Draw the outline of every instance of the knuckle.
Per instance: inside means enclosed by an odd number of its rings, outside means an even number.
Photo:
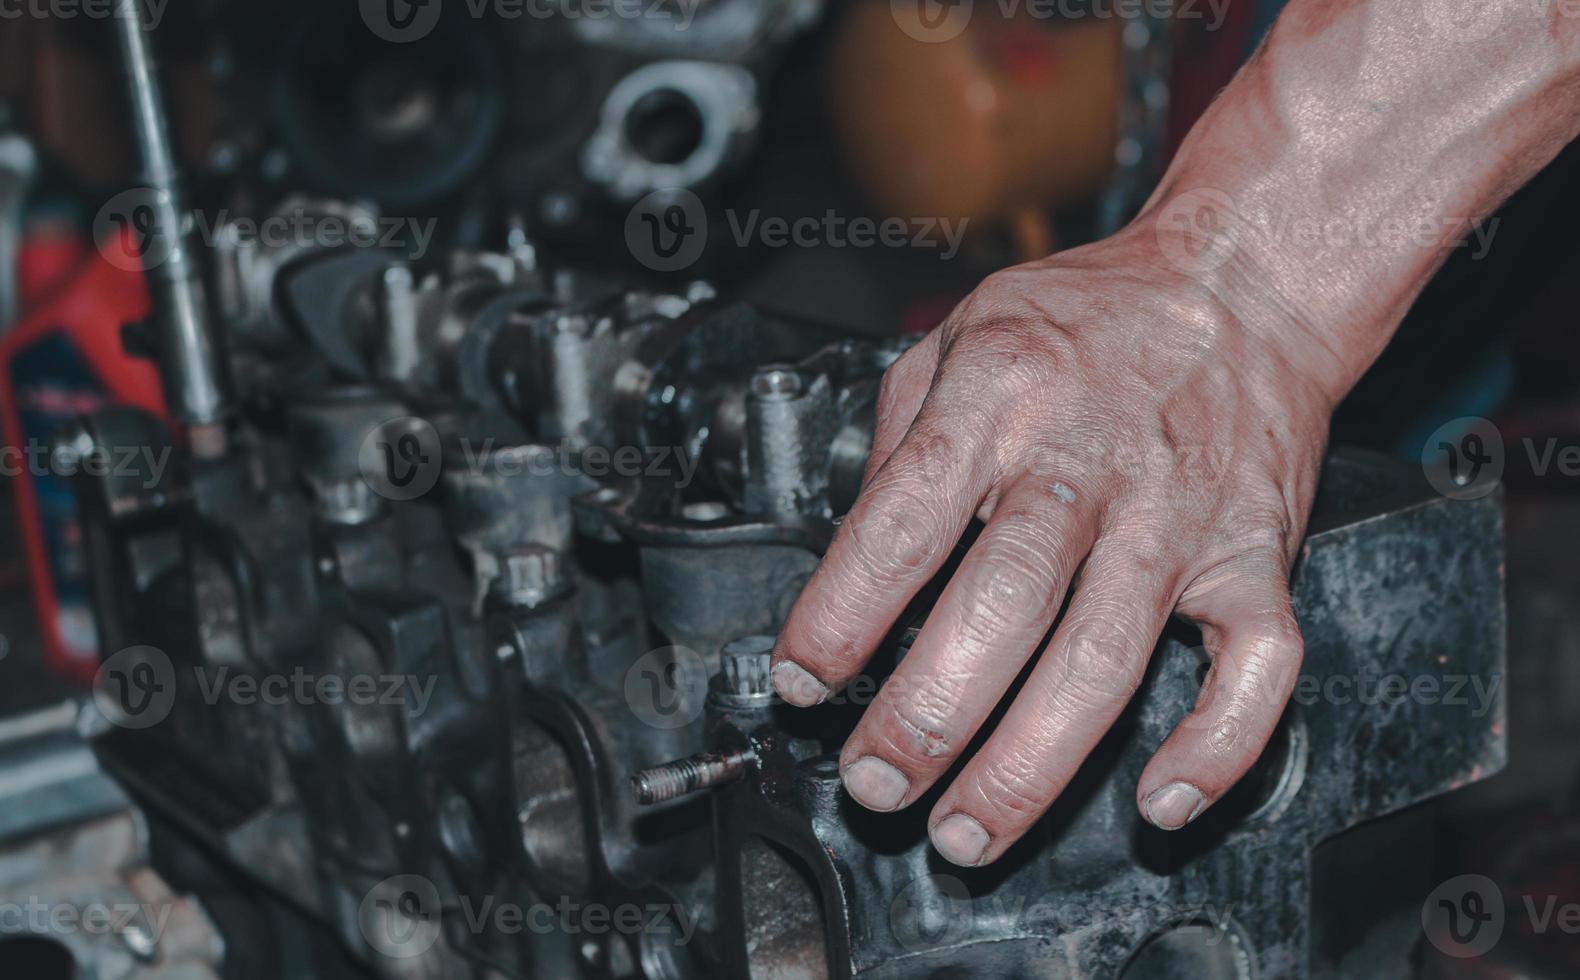
[[[978,603],[980,616],[1000,627],[1024,620],[1040,620],[1052,605],[1057,575],[1046,559],[1026,554],[1000,554],[988,560],[978,579]]]
[[[971,322],[979,319],[1000,317],[1017,305],[1025,290],[1025,284],[1020,281],[1013,267],[999,270],[986,276],[961,304],[961,322]]]
[[[974,362],[978,359],[1008,359],[1012,364],[1029,354],[1062,354],[1070,335],[1055,323],[1051,316],[1030,299],[1033,289],[1014,269],[991,274],[962,304],[947,340],[944,363]]]
[[[1205,728],[1202,738],[1209,751],[1220,757],[1238,757],[1250,749],[1263,746],[1280,717],[1294,683],[1294,671],[1283,666],[1260,663],[1244,663],[1224,683],[1233,685],[1211,699],[1199,724]]]
[[[1255,727],[1250,721],[1251,711],[1245,705],[1237,705],[1223,713],[1211,723],[1204,740],[1209,750],[1215,755],[1221,757],[1231,757],[1239,754],[1248,746],[1248,742]]]
[[[1060,345],[1053,342],[1061,334],[1056,328],[1038,329],[1026,320],[1005,319],[981,323],[972,328],[954,348],[948,362],[949,374],[970,387],[976,400],[992,405],[1001,404],[1011,397],[1045,392],[1050,378],[1058,373],[1065,358]]]
[[[1018,610],[1037,601],[1041,595],[1045,595],[1052,585],[1048,580],[1051,576],[1035,567],[1035,562],[1019,558],[1002,557],[989,563],[981,582],[982,600],[1000,609],[1007,610]]]
[[[909,691],[894,691],[890,711],[896,736],[891,740],[895,748],[904,752],[907,757],[919,760],[930,760],[954,757],[959,740],[957,714],[963,695],[963,678],[956,679],[943,674],[927,679]]]
[[[891,485],[861,519],[848,523],[850,547],[855,562],[869,574],[883,580],[908,577],[910,573],[929,567],[942,551],[945,535],[937,517],[938,505],[910,488]]]
[[[897,453],[899,457],[895,482],[896,488],[914,495],[937,494],[937,488],[949,486],[960,477],[965,466],[970,463],[971,452],[957,441],[958,425],[939,424],[936,417],[913,426]]]
[[[1032,298],[1046,289],[1047,277],[1046,271],[1034,265],[1021,264],[1002,268],[986,276],[968,298],[968,302],[990,317],[1002,318],[1024,312],[1032,307]]]
[[[1051,800],[1044,780],[1034,766],[1020,761],[1018,756],[1011,755],[991,762],[985,766],[977,778],[978,793],[984,804],[992,810],[996,823],[1015,825],[1039,817]]]
[[[1107,708],[1127,702],[1135,694],[1143,679],[1150,643],[1141,636],[1141,630],[1125,617],[1099,621],[1085,620],[1073,629],[1066,646],[1067,681],[1065,686],[1066,696],[1080,707],[1095,709]]]
[[[986,536],[994,546],[1029,563],[1045,563],[1066,537],[1066,523],[1061,519],[1071,504],[1080,499],[1079,493],[1056,475],[1031,474],[1023,478],[1013,489],[1011,497],[995,514]],[[1035,486],[1028,489],[1026,483],[1035,480]]]

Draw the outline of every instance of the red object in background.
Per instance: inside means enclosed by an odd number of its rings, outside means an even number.
[[[69,225],[40,224],[36,229],[29,230],[17,258],[17,280],[20,296],[20,310],[29,311],[61,289],[63,285],[89,258],[90,244]]]
[[[50,472],[48,447],[58,427],[80,414],[113,404],[136,406],[165,418],[166,412],[156,369],[150,361],[129,357],[122,348],[121,327],[148,316],[149,302],[143,274],[112,263],[78,236],[47,230],[25,238],[19,257],[19,284],[24,311],[18,324],[0,337],[0,422],[5,448],[0,464],[13,481],[18,524],[35,613],[50,669],[72,681],[90,683],[99,662],[74,499],[65,479]]]
[[[943,297],[914,304],[906,308],[902,313],[899,331],[901,335],[923,336],[929,333],[944,321],[966,295],[963,293],[957,296]]]

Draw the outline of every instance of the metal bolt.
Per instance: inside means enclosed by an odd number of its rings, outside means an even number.
[[[750,749],[723,753],[705,752],[638,772],[632,778],[632,785],[639,804],[648,805],[669,801],[703,790],[723,785],[743,777],[756,756]]]
[[[551,548],[533,545],[517,549],[502,556],[499,576],[493,584],[496,595],[511,605],[531,608],[537,606],[563,589],[565,581],[558,552]]]
[[[364,524],[382,514],[383,501],[369,484],[360,478],[343,481],[318,485],[317,508],[321,517],[329,523],[345,526],[354,526]]]
[[[382,277],[384,311],[386,318],[382,369],[387,376],[399,381],[409,381],[419,368],[422,358],[420,341],[415,278],[410,268],[397,264],[386,269]]]
[[[554,333],[581,337],[587,335],[592,328],[588,317],[580,315],[562,315],[555,318],[553,322]]]
[[[769,671],[774,638],[769,636],[749,636],[731,642],[722,648],[721,661],[725,690],[736,696],[747,698],[773,694]]]
[[[787,400],[800,394],[804,387],[802,379],[798,372],[792,367],[776,365],[763,368],[756,372],[751,381],[751,394],[759,399],[773,401]]]

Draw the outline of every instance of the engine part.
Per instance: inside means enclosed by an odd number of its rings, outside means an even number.
[[[103,723],[99,711],[72,701],[0,722],[0,879],[0,958],[11,975],[35,977],[69,976],[89,980],[216,980],[225,947],[200,904],[176,892],[149,866],[148,831],[142,816],[115,781],[100,769],[81,728]]]
[[[517,211],[537,234],[595,246],[590,230],[617,227],[631,201],[654,189],[712,189],[741,162],[758,132],[765,93],[787,47],[822,16],[823,0],[657,0],[638,4],[514,2],[321,4],[297,0],[268,10],[235,1],[216,4],[214,68],[226,97],[225,119],[210,158],[227,174],[248,174],[264,187],[372,201],[403,214],[416,209],[477,208],[477,221],[490,222],[497,203]]]
[[[741,154],[747,141],[757,128],[759,111],[753,74],[739,67],[694,61],[661,61],[650,63],[627,75],[612,89],[604,103],[599,124],[586,146],[582,157],[583,172],[594,184],[605,185],[618,200],[634,200],[653,191],[699,187],[709,182]]]
[[[224,421],[230,409],[224,363],[209,317],[196,230],[188,218],[158,75],[158,66],[137,0],[118,0],[113,17],[131,101],[133,130],[147,193],[130,211],[128,230],[140,237],[134,249],[145,264],[157,332],[158,357],[169,411],[180,421],[194,428],[194,450],[214,456],[224,451]]]
[[[1311,848],[1326,836],[1493,773],[1503,763],[1502,701],[1337,700],[1323,686],[1372,676],[1500,679],[1503,653],[1499,502],[1442,500],[1389,463],[1350,455],[1331,460],[1294,585],[1316,698],[1297,699],[1260,767],[1198,826],[1171,836],[1142,827],[1131,796],[1142,762],[1194,700],[1199,680],[1194,638],[1171,634],[1132,708],[1035,833],[988,870],[952,870],[931,857],[917,812],[872,815],[842,797],[833,760],[861,707],[926,617],[925,599],[901,623],[868,675],[823,709],[790,713],[771,694],[765,660],[771,641],[860,484],[880,377],[907,344],[852,336],[714,299],[709,288],[659,295],[527,263],[517,256],[458,254],[403,281],[396,257],[313,254],[276,271],[276,314],[309,341],[305,352],[239,351],[237,433],[223,456],[77,478],[107,658],[99,685],[145,695],[113,710],[96,748],[133,794],[216,862],[335,934],[342,950],[370,977],[1211,977],[1264,980],[1305,975]],[[75,438],[87,447],[149,446],[154,460],[172,440],[153,417],[120,408],[87,418]],[[349,976],[345,959],[317,958],[317,976]],[[253,936],[227,932],[231,958],[247,959]]]
[[[586,43],[637,53],[671,57],[692,57],[720,61],[738,61],[753,58],[770,45],[781,44],[812,26],[823,13],[824,0],[774,0],[747,4],[738,0],[696,0],[662,5],[643,17],[585,17],[574,20],[575,33]]]
[[[1175,834],[1151,829],[1135,815],[1134,786],[1152,752],[1194,705],[1206,659],[1195,641],[1172,635],[1161,644],[1139,696],[1033,835],[1016,846],[1010,867],[969,870],[941,866],[930,854],[923,805],[900,819],[863,813],[844,797],[833,759],[785,751],[787,722],[760,708],[719,711],[712,736],[716,746],[752,746],[756,764],[716,801],[719,907],[726,975],[865,977],[1220,977],[1240,979],[1306,976],[1311,850],[1324,838],[1502,768],[1501,697],[1485,715],[1422,698],[1310,696],[1315,687],[1365,678],[1501,678],[1502,619],[1480,614],[1502,594],[1496,569],[1501,522],[1495,505],[1467,510],[1421,496],[1372,460],[1341,456],[1329,461],[1321,502],[1293,584],[1297,611],[1307,644],[1302,687],[1258,766],[1199,823]],[[1404,956],[1393,965],[1372,975],[1399,975]],[[1411,572],[1432,567],[1430,587]]]

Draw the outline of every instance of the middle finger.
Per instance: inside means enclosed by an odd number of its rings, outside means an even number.
[[[851,796],[870,809],[889,811],[911,804],[949,768],[989,715],[1049,630],[1074,574],[1094,541],[1100,508],[1097,494],[1077,489],[1073,483],[1026,474],[1002,494],[989,521],[942,594],[917,640],[863,717],[841,753],[841,770]]]

